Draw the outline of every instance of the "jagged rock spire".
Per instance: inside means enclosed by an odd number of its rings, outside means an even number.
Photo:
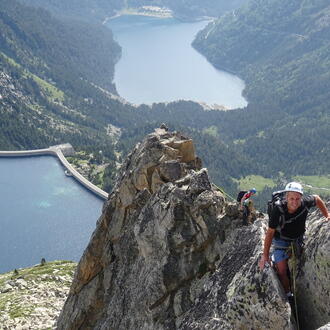
[[[241,227],[241,219],[237,219],[238,212],[233,212],[234,204],[229,205],[221,193],[212,189],[207,170],[202,168],[201,162],[196,156],[192,141],[178,133],[159,128],[136,146],[123,165],[114,189],[104,207],[96,228],[78,266],[69,295],[58,321],[58,329],[205,329],[238,329],[243,328],[278,329],[295,329],[295,323],[291,316],[291,311],[275,274],[271,269],[261,273],[256,265],[261,254],[266,224],[264,219],[258,219],[252,226]]]

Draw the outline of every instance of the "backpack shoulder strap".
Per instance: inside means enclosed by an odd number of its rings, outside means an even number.
[[[293,239],[286,237],[282,234],[282,230],[286,224],[293,222],[293,221],[304,213],[308,209],[306,205],[302,205],[304,206],[301,212],[299,212],[299,214],[292,218],[288,219],[285,218],[285,213],[282,205],[279,205],[278,209],[279,209],[281,214],[279,220],[279,224],[276,229],[276,231],[278,231],[280,235],[280,239],[281,237],[282,239],[292,241]]]
[[[285,212],[283,206],[283,204],[281,200],[278,200],[274,202],[275,206],[279,211],[280,214],[279,219],[279,224],[276,229],[280,232],[281,232],[281,228],[282,230],[285,224]]]

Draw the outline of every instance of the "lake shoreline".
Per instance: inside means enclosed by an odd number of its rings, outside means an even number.
[[[216,19],[216,17],[206,16],[199,16],[192,19],[192,18],[189,19],[178,16],[173,14],[173,12],[168,8],[162,7],[164,8],[153,6],[154,8],[158,8],[159,12],[145,10],[143,11],[139,10],[139,8],[129,8],[123,9],[117,12],[115,15],[111,16],[105,18],[102,23],[103,25],[107,24],[110,20],[123,16],[127,15],[134,16],[141,16],[157,18],[164,19],[174,18],[182,22],[188,23],[189,22],[211,21]]]
[[[194,37],[209,21],[182,22],[176,18],[151,18],[132,11],[129,16],[119,12],[116,19],[109,21],[107,25],[112,31],[115,39],[123,49],[123,53],[115,68],[114,82],[118,95],[129,103],[136,107],[143,104],[150,106],[154,103],[169,103],[181,100],[192,101],[202,106],[204,110],[224,110],[224,111],[246,107],[247,101],[242,94],[245,84],[239,77],[226,70],[220,70],[210,63],[191,43]]]
[[[102,23],[104,26],[109,21],[116,18],[127,15],[134,16],[142,16],[159,18],[163,19],[174,18],[174,17],[171,10],[167,8],[164,8],[153,6],[158,9],[158,11],[146,10],[142,10],[142,12],[140,8],[126,8],[119,11],[114,15],[109,17],[106,17]]]

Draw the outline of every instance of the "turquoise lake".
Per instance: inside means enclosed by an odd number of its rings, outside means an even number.
[[[245,86],[244,81],[229,73],[217,70],[199,53],[190,45],[197,32],[206,26],[208,22],[204,21],[189,23],[184,23],[172,18],[158,18],[142,16],[128,15],[118,17],[107,22],[107,26],[111,28],[115,38],[122,48],[122,57],[116,65],[114,81],[120,96],[134,104],[151,104],[155,102],[168,102],[183,99],[206,103],[210,105],[215,104],[223,105],[229,108],[245,107],[248,103],[241,94]]]
[[[71,177],[66,176],[63,168],[57,158],[49,156],[42,156],[38,157],[28,157],[0,158],[0,208],[1,212],[0,223],[0,273],[22,267],[30,266],[40,263],[41,257],[49,261],[56,260],[71,260],[78,261],[87,245],[91,235],[96,226],[96,222],[100,215],[104,201],[87,190]]]

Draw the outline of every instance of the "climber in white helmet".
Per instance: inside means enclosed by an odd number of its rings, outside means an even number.
[[[317,206],[325,218],[330,222],[330,216],[326,206],[322,199],[317,195],[304,195],[302,185],[296,182],[291,182],[287,184],[283,192],[283,198],[277,201],[269,216],[269,225],[264,242],[264,248],[262,257],[259,263],[259,267],[263,269],[267,263],[271,263],[269,253],[271,245],[273,244],[273,253],[272,257],[280,280],[289,300],[292,295],[290,291],[290,285],[287,271],[288,267],[288,259],[290,256],[288,250],[292,242],[301,250],[303,242],[303,238],[305,231],[305,224],[307,216],[311,207]]]

